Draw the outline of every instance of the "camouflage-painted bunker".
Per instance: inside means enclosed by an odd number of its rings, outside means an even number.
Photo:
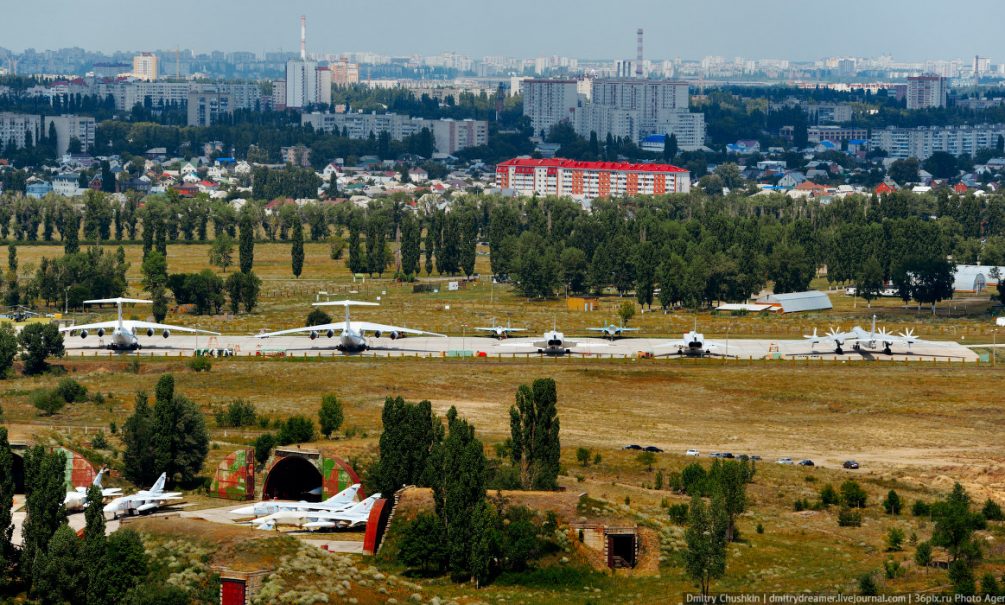
[[[225,499],[242,501],[255,499],[255,457],[253,448],[245,448],[231,453],[218,465],[213,478],[210,492],[212,496]]]
[[[92,483],[96,475],[95,467],[78,453],[63,447],[53,447],[49,451],[60,451],[64,453],[66,460],[64,471],[64,485],[67,491],[71,491],[76,487],[87,487]],[[24,493],[24,456],[30,444],[22,442],[14,442],[10,444],[13,457],[13,473],[15,488],[15,493]]]
[[[360,482],[357,474],[345,461],[335,455],[333,451],[293,447],[289,448],[277,448],[267,465],[261,499],[303,500],[316,502],[329,498],[352,484]],[[361,489],[359,497],[365,497]]]

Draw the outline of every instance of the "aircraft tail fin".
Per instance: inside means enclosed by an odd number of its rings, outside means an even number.
[[[339,492],[322,503],[327,504],[348,503],[354,500],[360,488],[360,484],[355,484]]]
[[[102,467],[96,475],[93,481],[92,480],[92,485],[101,488],[102,486],[102,480],[103,474],[107,471],[107,467]]]
[[[154,493],[158,493],[163,492],[166,482],[166,472],[160,475],[160,476],[151,488],[150,492]]]

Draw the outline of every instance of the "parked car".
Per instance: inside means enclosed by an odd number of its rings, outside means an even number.
[[[644,449],[640,446],[636,444],[631,444],[623,447],[624,450],[641,450]]]
[[[844,469],[856,470],[860,468],[859,462],[852,460],[847,460],[842,465]]]
[[[778,458],[776,461],[777,464],[786,465],[791,465],[793,464],[793,460],[791,458],[787,457],[781,457],[783,458]]]
[[[726,453],[722,453],[722,458],[728,459],[732,459],[736,456],[730,452],[724,452]]]
[[[815,466],[814,462],[812,460],[808,459],[803,459],[798,462],[798,465],[807,467],[811,467]]]
[[[750,460],[755,461],[760,461],[762,460],[761,456],[757,455],[751,455],[750,458]]]
[[[665,451],[655,446],[646,446],[647,447],[643,448],[645,452],[662,453]]]
[[[689,449],[685,452],[685,456],[697,457],[701,456],[699,450],[695,449]]]
[[[712,452],[710,455],[710,457],[715,458],[722,458],[723,456],[723,454],[719,452]]]

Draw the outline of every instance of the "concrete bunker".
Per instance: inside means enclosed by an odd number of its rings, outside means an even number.
[[[262,500],[277,499],[302,500],[315,502],[327,499],[353,484],[360,483],[359,477],[348,464],[328,450],[307,449],[298,447],[276,449],[270,461],[267,465],[262,494]],[[364,498],[365,494],[360,490],[358,498]]]

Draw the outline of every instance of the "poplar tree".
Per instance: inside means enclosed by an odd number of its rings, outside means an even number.
[[[689,508],[688,524],[685,534],[686,549],[685,553],[685,568],[688,575],[704,596],[708,595],[712,581],[723,576],[726,568],[727,519],[724,513],[721,498],[716,497],[708,507],[699,495],[694,495]]]
[[[519,466],[522,486],[526,489],[556,489],[559,469],[560,445],[559,433],[560,425],[557,413],[557,391],[554,379],[536,379],[531,386],[521,385],[516,392],[516,404],[510,408],[510,423],[513,461]]]
[[[23,576],[33,578],[40,569],[50,541],[60,526],[66,522],[65,497],[65,486],[64,482],[66,458],[62,451],[47,453],[43,446],[37,444],[26,451],[24,458],[25,484],[26,499],[25,503],[26,517],[22,530],[22,547],[21,556]]]
[[[412,276],[417,275],[419,271],[420,249],[420,242],[421,238],[420,227],[417,220],[410,214],[406,214],[403,219],[401,228],[402,232],[401,253],[401,273],[407,276]]]
[[[174,392],[174,380],[170,374],[164,374],[158,382],[153,415],[153,437],[152,444],[156,468],[167,474],[168,480],[173,482],[177,476],[183,482],[188,482],[194,479],[203,466],[209,447],[209,438],[205,423],[205,419],[197,405],[188,399]]]
[[[8,438],[8,430],[4,427],[0,427],[0,591],[10,586],[16,555],[12,542],[13,530],[13,499],[15,487],[13,476],[13,459]]]
[[[239,266],[242,273],[250,273],[253,267],[254,259],[254,249],[255,225],[252,217],[249,212],[242,212],[239,223]]]
[[[100,605],[110,602],[102,576],[103,568],[109,564],[106,558],[106,538],[105,533],[106,527],[103,506],[102,489],[92,484],[87,491],[87,506],[84,513],[85,518],[84,541],[82,551],[83,560],[87,562],[87,566],[85,570],[86,592],[86,604],[91,605]]]
[[[295,277],[299,278],[302,272],[304,261],[304,238],[303,225],[298,217],[293,227],[293,231],[291,248],[292,270]]]
[[[136,393],[134,413],[124,422],[122,429],[122,437],[125,444],[124,461],[124,475],[130,481],[136,484],[150,484],[157,476],[154,460],[154,452],[151,446],[153,426],[152,411],[149,406],[147,394],[143,392]]]

